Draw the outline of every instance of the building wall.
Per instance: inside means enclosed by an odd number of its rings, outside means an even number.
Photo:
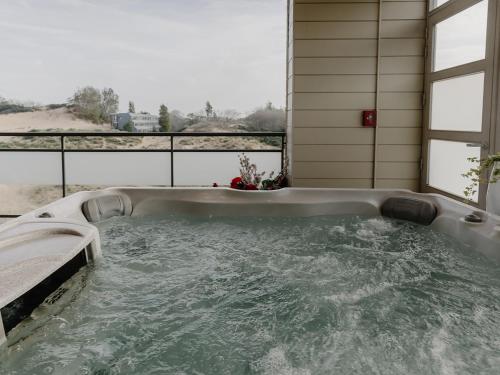
[[[298,187],[407,188],[418,190],[420,171],[426,1],[397,1],[357,0],[290,0],[292,23],[290,27],[288,97],[289,154],[292,164],[292,184]],[[378,130],[361,127],[361,110],[378,108]],[[379,5],[381,17],[379,24]]]
[[[293,163],[291,159],[293,143],[293,115],[292,104],[293,96],[292,98],[294,81],[293,77],[294,57],[293,51],[294,45],[294,0],[288,0],[288,22],[287,45],[287,96],[286,105],[287,113],[286,111],[287,122],[286,120],[287,128],[288,142],[287,146],[288,164],[288,171],[290,175],[293,175]]]
[[[123,130],[128,123],[131,122],[136,132],[153,132],[159,130],[159,116],[149,114],[141,113],[137,114],[131,113],[120,113],[112,115],[112,126],[118,129]]]

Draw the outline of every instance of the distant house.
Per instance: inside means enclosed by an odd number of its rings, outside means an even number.
[[[152,132],[159,131],[160,128],[159,123],[159,116],[146,113],[117,113],[111,115],[111,119],[112,127],[121,130],[127,130],[127,124],[131,124],[133,132]]]

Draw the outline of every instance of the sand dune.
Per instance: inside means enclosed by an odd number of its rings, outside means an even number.
[[[0,132],[26,132],[32,130],[67,130],[72,129],[84,131],[96,131],[111,130],[110,125],[107,124],[99,125],[77,118],[65,108],[58,108],[58,109],[19,113],[0,115]]]

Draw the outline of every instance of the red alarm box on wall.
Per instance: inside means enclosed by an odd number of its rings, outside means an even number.
[[[377,114],[376,110],[367,110],[362,112],[362,123],[363,127],[376,127],[377,125]]]

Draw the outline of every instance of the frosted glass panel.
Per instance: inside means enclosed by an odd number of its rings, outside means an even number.
[[[480,132],[482,128],[483,95],[484,85],[484,73],[480,73],[433,82],[431,90],[431,129],[439,130],[470,131]]]
[[[430,3],[430,8],[431,10],[436,8],[444,4],[450,0],[431,0]]]
[[[174,157],[174,169],[175,173],[174,180],[176,186],[210,186],[215,182],[221,185],[229,185],[231,179],[239,175],[239,159],[237,153],[218,152],[201,154],[199,153],[186,153],[176,153]],[[281,156],[280,152],[258,153],[247,152],[246,155],[250,158],[251,162],[256,164],[259,172],[265,171],[267,175],[270,171],[275,171],[275,175],[281,170]]]
[[[147,185],[170,185],[170,154],[161,152],[95,152],[97,153],[87,152],[80,153],[72,152],[66,152],[66,184],[71,185],[134,185],[138,186]]]
[[[429,173],[428,184],[433,187],[453,194],[464,198],[464,188],[469,185],[470,181],[461,176],[466,172],[472,167],[477,166],[466,159],[473,157],[480,158],[481,147],[472,147],[466,143],[437,140],[430,140]],[[477,202],[478,198],[477,192],[473,200]]]
[[[487,13],[488,4],[487,0],[484,0],[479,3],[435,25],[434,69],[436,71],[480,60],[485,58],[486,45]]]
[[[56,185],[60,184],[62,180],[61,171],[61,154],[57,152],[0,152],[0,184],[7,184],[50,185]]]

